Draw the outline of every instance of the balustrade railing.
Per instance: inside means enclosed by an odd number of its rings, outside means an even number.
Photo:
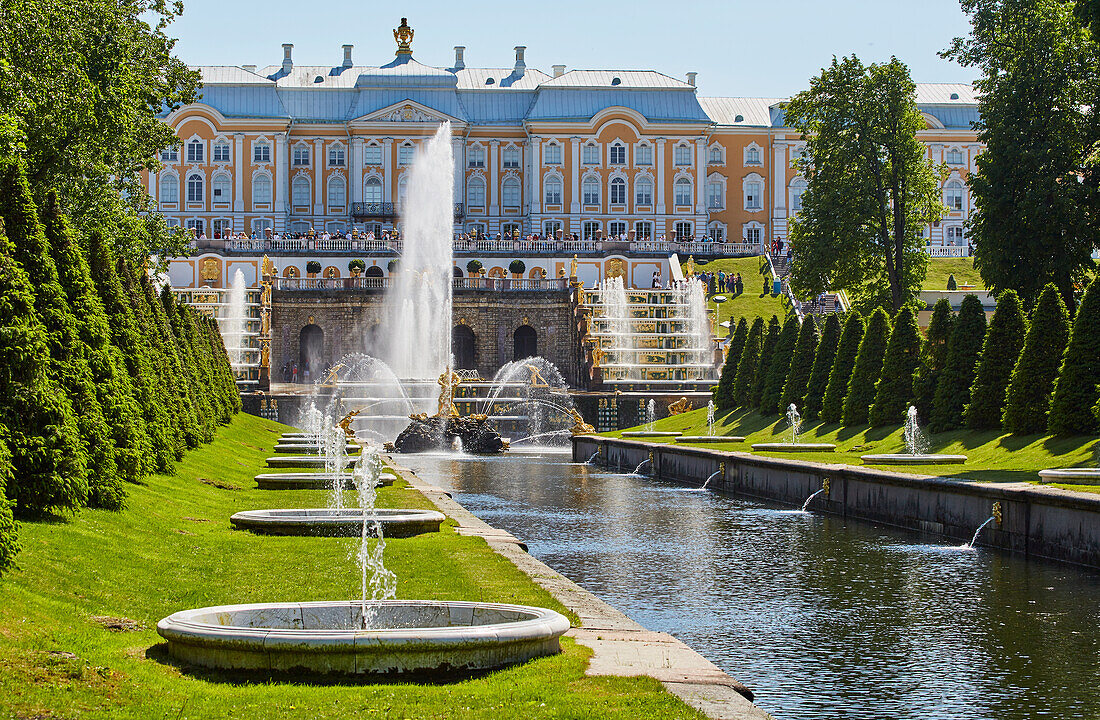
[[[362,253],[368,255],[383,255],[402,254],[403,242],[399,240],[356,238],[280,238],[276,239],[235,239],[225,241],[226,251],[244,253]],[[534,256],[564,256],[618,252],[622,245],[612,249],[605,244],[609,241],[597,240],[468,239],[455,238],[452,244],[453,252],[465,254],[504,254]],[[707,241],[678,242],[643,240],[629,243],[628,252],[640,254],[669,255],[677,252],[682,255],[731,257],[762,254],[761,245],[754,243],[730,243]],[[965,257],[967,248],[932,246],[927,250],[935,257]]]
[[[969,246],[953,246],[925,245],[925,251],[933,258],[962,258],[970,256]]]
[[[474,277],[472,278],[453,278],[453,290],[515,291],[569,291],[569,282],[567,278],[506,278]],[[374,277],[360,276],[341,278],[276,278],[275,289],[282,291],[344,290],[385,290],[393,286],[393,277]]]

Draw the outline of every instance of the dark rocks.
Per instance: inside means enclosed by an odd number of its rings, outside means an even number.
[[[455,447],[455,438],[460,439],[462,450],[475,454],[490,454],[501,453],[507,449],[507,445],[501,436],[490,426],[485,415],[473,415],[462,417],[441,418],[437,416],[431,417],[422,414],[410,416],[412,422],[400,434],[394,442],[394,447],[397,452],[414,453]]]

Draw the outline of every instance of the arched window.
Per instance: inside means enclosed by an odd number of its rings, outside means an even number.
[[[653,149],[651,145],[647,144],[642,144],[637,147],[635,155],[635,164],[641,166],[649,166],[653,164]]]
[[[547,179],[545,186],[545,203],[549,205],[560,205],[562,201],[562,183],[560,179],[556,177],[551,177]]]
[[[399,179],[398,186],[398,197],[397,199],[399,208],[403,206],[407,196],[408,180],[408,175],[406,174]]]
[[[467,203],[470,208],[484,208],[486,203],[486,188],[485,181],[479,177],[474,177],[469,180],[467,187]]]
[[[963,165],[965,162],[963,153],[957,148],[952,148],[946,152],[946,163],[949,165]]]
[[[686,206],[692,204],[692,185],[689,179],[681,177],[674,184],[674,201],[676,206]]]
[[[230,148],[228,142],[224,141],[216,141],[213,147],[213,162],[217,163],[230,161]]]
[[[626,147],[620,142],[616,141],[609,149],[609,164],[614,165],[626,165]]]
[[[381,166],[383,163],[382,146],[375,144],[369,144],[364,147],[364,164],[368,166]]]
[[[583,205],[598,205],[600,202],[600,183],[597,177],[586,177],[582,183]]]
[[[677,166],[689,166],[692,164],[691,159],[691,147],[686,144],[681,144],[674,147],[674,164]]]
[[[224,203],[231,202],[231,180],[229,176],[225,174],[218,174],[213,177],[212,184],[213,202],[220,203]]]
[[[707,208],[713,210],[718,210],[724,208],[724,199],[723,184],[718,181],[712,180],[707,183],[706,189],[707,191]]]
[[[791,183],[790,190],[790,208],[792,212],[799,212],[802,208],[802,197],[806,190],[808,185],[804,179],[798,178]]]
[[[328,204],[330,208],[335,207],[345,207],[346,203],[346,184],[344,178],[340,176],[331,176],[328,181],[327,190]]]
[[[202,163],[204,160],[204,144],[199,140],[191,140],[187,145],[186,157],[188,163]]]
[[[762,183],[757,180],[750,180],[744,183],[744,195],[745,209],[750,210],[757,210],[762,209]]]
[[[653,181],[644,175],[635,182],[636,194],[636,205],[653,205]]]
[[[306,206],[310,204],[311,198],[311,185],[309,179],[303,176],[299,176],[292,182],[292,204],[295,206]]]
[[[513,360],[520,360],[537,355],[537,334],[534,328],[528,325],[521,325],[513,333],[514,347]]]
[[[364,202],[369,203],[381,203],[383,195],[381,180],[377,177],[370,177],[365,181],[364,190]]]
[[[964,188],[962,183],[957,180],[950,180],[945,187],[945,203],[951,211],[962,211],[964,204]]]
[[[610,187],[610,204],[622,205],[626,203],[626,181],[622,178],[616,177],[611,180]]]
[[[511,177],[505,179],[502,185],[502,199],[503,207],[508,208],[516,208],[520,207],[520,184],[518,179]]]
[[[708,164],[719,165],[723,164],[723,155],[721,147],[717,146],[714,146],[709,149]]]
[[[452,353],[454,357],[454,367],[461,369],[476,369],[476,336],[471,328],[465,325],[456,325],[452,333]]]
[[[200,203],[204,201],[204,181],[201,175],[196,173],[189,176],[187,182],[187,203]]]
[[[745,150],[745,165],[761,165],[761,156],[759,148],[750,146]]]
[[[159,191],[161,203],[177,203],[179,199],[179,183],[178,178],[174,175],[169,174],[161,177]]]
[[[364,276],[367,277],[379,278],[384,277],[384,272],[381,267],[375,265],[366,268],[364,272]]]
[[[267,204],[271,203],[272,193],[272,183],[270,177],[265,174],[260,174],[255,177],[252,184],[253,198],[253,203]]]

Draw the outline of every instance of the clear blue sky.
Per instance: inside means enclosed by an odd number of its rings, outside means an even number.
[[[286,0],[185,0],[185,15],[168,29],[178,39],[177,54],[189,64],[229,65],[252,64],[262,66],[281,62],[281,43],[292,41],[297,64],[339,65],[342,44],[353,44],[356,65],[381,65],[394,58],[393,29],[404,15],[415,30],[414,57],[427,65],[451,66],[454,45],[465,45],[468,67],[511,67],[516,45],[527,45],[527,64],[551,72],[551,64],[565,64],[568,69],[653,69],[681,79],[687,71],[697,71],[701,95],[783,97],[805,88],[808,79],[836,55],[856,54],[866,62],[884,60],[894,54],[909,65],[916,82],[969,82],[975,73],[936,56],[954,36],[965,35],[970,28],[956,0],[903,1],[899,0],[686,0],[613,3],[596,0],[559,0],[553,3],[410,1],[388,3],[336,0],[305,3]]]

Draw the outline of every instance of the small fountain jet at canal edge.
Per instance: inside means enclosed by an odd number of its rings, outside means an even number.
[[[801,512],[807,512],[810,504],[814,498],[823,493],[827,495],[830,489],[830,482],[829,478],[825,478],[821,489],[811,494],[805,501],[801,508]]]

